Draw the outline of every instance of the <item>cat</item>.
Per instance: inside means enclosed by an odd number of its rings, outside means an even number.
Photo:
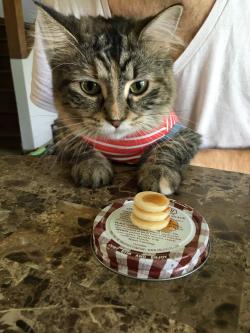
[[[39,35],[43,40],[47,58],[52,71],[54,101],[58,111],[58,119],[55,126],[55,145],[58,151],[69,159],[72,165],[71,174],[76,184],[95,188],[112,183],[113,171],[110,159],[130,162],[136,157],[138,165],[138,185],[140,189],[159,192],[168,195],[176,191],[180,185],[184,169],[198,150],[201,140],[200,135],[181,125],[172,111],[175,95],[175,85],[172,68],[173,62],[169,54],[171,49],[180,42],[175,33],[182,11],[182,6],[176,5],[164,10],[156,16],[140,19],[117,17],[110,18],[96,17],[82,17],[66,16],[49,7],[36,2],[38,6],[38,19]],[[130,142],[141,151],[128,158],[126,151],[131,151]],[[117,142],[123,147],[120,153],[115,146]],[[153,138],[150,143],[144,144],[148,137]],[[125,157],[120,156],[125,149]],[[158,139],[159,133],[164,133]]]

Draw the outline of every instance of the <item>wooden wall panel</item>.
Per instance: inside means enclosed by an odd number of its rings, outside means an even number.
[[[25,32],[23,15],[22,6],[22,0],[3,0],[3,4],[5,21],[7,37],[8,41],[9,55],[11,59],[17,59],[26,58],[28,55]]]
[[[11,70],[10,63],[7,39],[5,28],[5,24],[4,20],[0,18],[0,49],[5,52],[0,52],[0,148],[10,149],[15,148],[21,148],[21,142],[19,125],[17,109],[14,90]]]

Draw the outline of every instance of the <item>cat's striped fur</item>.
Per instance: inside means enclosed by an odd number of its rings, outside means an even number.
[[[119,139],[134,132],[149,130],[159,126],[162,120],[162,116],[167,114],[172,107],[175,95],[175,88],[172,70],[172,61],[169,57],[169,50],[180,42],[174,34],[182,11],[181,6],[174,6],[161,13],[156,17],[139,20],[116,17],[108,19],[100,17],[83,17],[79,19],[72,16],[65,16],[48,7],[40,5],[38,23],[46,50],[49,63],[52,69],[54,99],[59,113],[57,125],[57,144],[58,150],[69,156],[72,163],[72,175],[75,181],[84,186],[96,187],[109,184],[113,177],[112,165],[101,153],[97,152],[82,142],[80,136],[105,136]],[[186,128],[179,132],[173,140],[166,142],[162,142],[156,146],[143,158],[143,162],[139,168],[139,184],[143,190],[151,190],[169,194],[176,190],[180,183],[183,168],[193,156],[199,147],[200,137],[190,129]],[[146,82],[147,86],[145,91],[139,95],[131,93],[131,85],[140,80]],[[89,94],[89,84],[91,80],[90,88],[97,85],[97,92],[94,96]],[[114,127],[114,121],[119,121],[119,127]]]

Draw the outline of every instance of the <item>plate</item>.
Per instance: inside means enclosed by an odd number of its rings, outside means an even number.
[[[120,199],[115,201],[100,212],[95,219],[93,227],[92,244],[93,250],[98,260],[106,267],[119,274],[143,280],[152,280],[157,281],[174,279],[185,276],[197,270],[204,264],[208,257],[210,251],[209,238],[209,228],[207,223],[203,217],[191,207],[171,199],[170,202],[170,222],[167,228],[160,231],[148,231],[139,229],[133,225],[130,219],[134,200],[130,199]]]

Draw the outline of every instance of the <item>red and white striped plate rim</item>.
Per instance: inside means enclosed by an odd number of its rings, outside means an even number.
[[[185,276],[200,268],[207,258],[209,254],[209,227],[203,216],[191,207],[185,204],[170,199],[170,208],[181,211],[191,218],[195,226],[195,234],[191,241],[183,247],[166,252],[154,253],[153,256],[143,252],[131,249],[128,254],[124,247],[115,240],[110,233],[107,232],[107,227],[106,223],[111,214],[133,200],[132,198],[125,198],[116,200],[111,204],[103,209],[96,217],[93,227],[93,232],[92,243],[94,252],[97,258],[103,265],[112,270],[123,275],[145,280],[167,280]]]

